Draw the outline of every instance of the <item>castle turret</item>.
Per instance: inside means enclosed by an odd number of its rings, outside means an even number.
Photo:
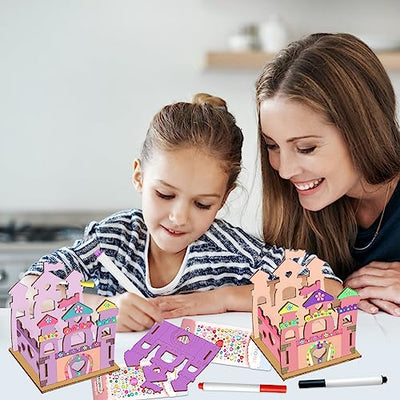
[[[116,324],[117,320],[118,309],[115,304],[110,301],[106,299],[100,305],[96,310],[99,314],[99,318],[96,323],[97,329],[96,341],[100,343],[101,348],[100,365],[101,368],[107,368],[113,365],[115,345]]]
[[[341,301],[340,305],[337,309],[339,315],[338,318],[338,329],[342,329],[342,351],[344,355],[349,354],[355,349],[356,328],[357,318],[357,313],[358,303],[360,299],[357,292],[350,288],[346,287],[338,296],[337,299]]]

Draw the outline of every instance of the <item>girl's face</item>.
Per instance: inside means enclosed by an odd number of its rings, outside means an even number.
[[[317,211],[322,209],[345,195],[358,198],[362,196],[361,174],[355,169],[345,142],[339,130],[334,126],[326,122],[322,116],[304,104],[279,96],[261,102],[260,111],[260,118],[261,128],[268,151],[270,165],[277,171],[282,178],[290,181],[296,188],[301,206],[308,210]]]
[[[222,168],[220,161],[207,155],[203,151],[192,148],[185,148],[172,151],[155,151],[150,159],[143,168],[139,160],[135,160],[134,167],[133,181],[137,189],[142,192],[142,207],[144,218],[152,239],[152,245],[156,245],[162,251],[175,254],[186,250],[187,246],[196,240],[206,232],[214,220],[218,210],[222,207],[227,196],[227,188],[228,176]]]

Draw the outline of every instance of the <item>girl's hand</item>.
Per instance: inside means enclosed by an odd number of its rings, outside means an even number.
[[[117,332],[140,331],[151,328],[155,322],[159,322],[163,320],[161,311],[157,306],[157,305],[146,299],[128,292],[108,298],[118,306],[119,312],[117,319]]]
[[[374,261],[358,270],[349,276],[345,281],[345,285],[350,287],[356,290],[362,299],[359,304],[359,309],[374,314],[381,310],[396,316],[400,316],[400,262],[382,262]]]
[[[203,292],[200,291],[189,294],[162,296],[149,300],[160,309],[164,318],[174,318],[186,316],[223,313],[229,311],[251,311],[252,304],[251,291],[253,285],[248,285],[244,286],[239,286],[225,287]]]

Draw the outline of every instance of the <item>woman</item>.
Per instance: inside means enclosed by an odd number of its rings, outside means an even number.
[[[256,84],[257,105],[259,124],[259,142],[263,183],[263,232],[265,241],[281,246],[307,249],[330,263],[338,275],[345,279],[345,284],[356,289],[362,298],[359,308],[374,314],[380,309],[400,317],[400,187],[398,183],[400,172],[400,135],[396,116],[394,91],[388,76],[379,60],[367,45],[350,34],[330,34],[318,33],[294,42],[277,54],[274,60],[265,66]]]

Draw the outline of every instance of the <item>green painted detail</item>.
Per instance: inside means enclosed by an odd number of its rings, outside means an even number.
[[[353,297],[358,296],[358,294],[355,290],[348,287],[347,287],[336,297],[341,300],[342,299],[349,297]]]

